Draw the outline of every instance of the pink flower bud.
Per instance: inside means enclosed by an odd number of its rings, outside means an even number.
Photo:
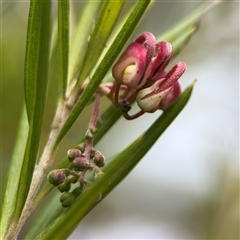
[[[151,61],[152,58],[154,54],[156,46],[156,42],[155,37],[152,33],[148,32],[144,32],[136,38],[135,42],[142,44],[147,50],[146,66],[148,66]]]
[[[161,79],[160,79],[155,82],[149,87],[141,89],[138,93],[136,97],[136,100],[139,107],[145,112],[153,113],[154,112],[158,109],[160,109],[164,110],[174,103],[174,101],[180,96],[181,92],[181,86],[179,81],[178,80],[184,72],[186,69],[186,64],[182,62],[181,62],[177,64],[166,74],[165,78]]]
[[[165,95],[162,99],[159,105],[159,109],[164,110],[171,106],[178,98],[181,94],[182,90],[181,88],[181,84],[180,81],[177,81],[170,89],[166,91]]]
[[[129,88],[138,89],[144,85],[149,75],[152,71],[151,64],[151,60],[153,56],[155,51],[156,43],[154,35],[148,32],[144,32],[132,43],[128,47],[114,66],[112,70],[112,74],[114,78],[119,84],[123,84],[129,87]]]
[[[115,80],[120,84],[122,84],[126,85],[131,88],[137,88],[140,83],[145,71],[146,65],[146,58],[147,52],[146,48],[141,45],[141,44],[135,42],[129,45],[129,46],[114,66],[112,70],[112,73]]]
[[[171,44],[170,43],[165,41],[160,41],[162,42],[157,43],[155,53],[155,55],[152,60],[152,67],[151,80],[157,80],[164,77],[165,76],[165,72],[164,71],[166,67],[169,63],[172,57],[173,52],[173,48]]]

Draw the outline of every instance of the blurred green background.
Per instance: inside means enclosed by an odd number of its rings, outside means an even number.
[[[198,79],[192,98],[185,109],[130,175],[102,202],[83,220],[79,227],[69,239],[128,239],[239,239],[239,3],[228,2],[219,6],[204,17],[200,29],[187,47],[173,62],[182,61],[187,62],[188,70],[181,79],[183,87],[187,86],[196,78]],[[25,47],[29,2],[2,2],[1,9],[1,132],[1,194],[6,181],[7,170],[14,145],[20,115],[24,100],[23,79]],[[164,1],[157,1],[144,17],[132,36],[132,40],[143,31],[151,31],[156,37],[198,6],[200,2]],[[153,114],[147,114],[135,121],[131,122],[121,119],[111,131],[104,138],[96,147],[107,157],[116,153],[128,145],[156,119],[160,112]],[[61,145],[57,157],[60,161],[66,153],[84,133],[89,119],[92,106],[89,106],[78,120]],[[49,73],[51,79],[43,132],[42,146],[46,141],[56,104],[55,99],[57,92],[56,82],[57,78],[57,70]],[[78,2],[72,2],[72,19],[77,19],[82,3]],[[110,104],[108,100],[103,99],[102,111]],[[132,3],[128,3],[124,10],[125,12]],[[52,13],[56,12],[55,4]]]

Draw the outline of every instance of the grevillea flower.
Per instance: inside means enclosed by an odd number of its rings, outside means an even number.
[[[156,81],[149,87],[141,89],[137,94],[136,99],[138,106],[145,112],[153,113],[154,112],[159,109],[165,110],[167,108],[173,104],[176,99],[180,96],[181,92],[181,85],[179,81],[179,79],[186,69],[186,65],[184,62],[180,62],[174,66],[165,76],[165,77],[160,79]]]
[[[186,63],[180,62],[167,72],[165,69],[171,60],[173,53],[173,47],[169,42],[163,41],[156,43],[155,37],[150,32],[144,32],[132,43],[128,47],[119,59],[112,69],[112,73],[117,85],[115,89],[115,105],[118,106],[118,93],[121,85],[125,85],[127,89],[124,95],[122,103],[128,103],[132,98],[136,96],[136,101],[142,112],[136,114],[132,117],[126,114],[128,110],[123,109],[124,115],[127,119],[132,119],[139,116],[145,112],[153,113],[158,109],[164,110],[167,108],[181,95],[181,86],[179,79],[186,70]],[[130,91],[132,95],[127,95]]]
[[[131,44],[128,47],[114,66],[112,72],[114,79],[120,84],[126,85],[130,88],[137,89],[141,87],[145,84],[148,77],[151,72],[151,64],[152,58],[154,54],[156,45],[155,37],[151,33],[147,32],[142,34]]]

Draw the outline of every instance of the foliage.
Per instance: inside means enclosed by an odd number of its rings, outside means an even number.
[[[43,181],[51,170],[59,144],[82,112],[91,101],[94,95],[98,92],[114,80],[110,76],[111,67],[149,6],[150,1],[138,1],[127,15],[122,16],[121,12],[125,1],[101,1],[94,3],[86,2],[75,30],[75,36],[72,42],[70,36],[69,0],[58,1],[57,41],[51,28],[51,1],[44,1],[32,0],[30,6],[29,13],[24,75],[25,105],[23,111],[16,143],[11,161],[1,214],[1,237],[15,240],[26,220],[41,201],[55,187],[48,182],[40,188]],[[53,196],[36,219],[34,225],[26,235],[26,239],[36,239],[67,238],[76,227],[80,220],[125,178],[182,110],[190,98],[194,84],[191,84],[181,95],[175,103],[165,110],[146,132],[120,153],[106,160],[105,166],[91,165],[91,170],[94,174],[87,177],[87,186],[81,194],[76,195],[75,202],[65,210],[61,205],[58,196]],[[174,50],[173,58],[181,52],[198,28],[200,19],[206,11],[210,10],[216,3],[202,6],[167,32],[156,38],[160,40],[164,39],[172,43]],[[57,104],[56,111],[48,141],[42,154],[40,150],[41,134],[46,106],[47,89],[49,84],[49,72],[55,60],[54,56],[54,49],[58,49],[59,79],[58,85],[59,93],[56,100]],[[98,114],[92,116],[89,127],[87,136],[83,137],[78,144],[86,140],[87,144],[94,145],[99,141],[122,115],[120,110],[112,105],[101,116],[102,121],[97,122]],[[72,169],[72,164],[64,157],[57,169]],[[77,215],[74,213],[80,208]],[[99,130],[96,134],[95,127]]]

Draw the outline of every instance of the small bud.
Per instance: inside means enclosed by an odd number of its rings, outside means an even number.
[[[71,175],[67,177],[69,179],[67,181],[71,183],[75,183],[79,180],[79,176]]]
[[[93,158],[95,154],[96,150],[97,149],[92,148],[90,152],[90,158]]]
[[[66,177],[63,183],[59,185],[58,186],[59,191],[64,192],[66,192],[70,190],[71,189],[71,185],[72,183],[76,183],[79,179],[79,177],[78,176],[68,175],[70,176]]]
[[[76,187],[72,192],[72,193],[75,197],[76,198],[82,193],[82,189],[80,187]]]
[[[58,188],[60,192],[68,192],[71,188],[71,183],[67,182],[63,182],[62,184],[58,185]]]
[[[97,133],[98,133],[98,128],[96,128],[93,124],[89,124],[89,128],[90,132],[94,135]]]
[[[81,151],[78,149],[69,149],[67,153],[68,158],[71,163],[76,157],[81,156]]]
[[[86,132],[85,137],[88,141],[89,140],[93,138],[93,136],[92,132],[88,129]]]
[[[77,147],[81,152],[84,152],[86,146],[86,142],[82,142],[84,143],[80,143]]]
[[[99,167],[103,167],[105,164],[105,158],[100,151],[96,151],[95,154],[94,158],[93,159],[94,163]]]
[[[75,197],[72,193],[68,192],[66,193],[64,193],[60,198],[61,203],[62,201],[62,206],[64,207],[68,207],[72,205],[75,201]]]
[[[64,173],[59,169],[54,169],[56,170],[52,170],[51,173],[50,171],[47,177],[50,183],[54,185],[54,186],[58,186],[59,184],[63,183],[66,177]]]
[[[83,171],[88,167],[89,163],[88,159],[84,156],[80,156],[80,157],[75,158],[73,162],[74,167],[78,170],[81,171]]]
[[[68,192],[63,194],[62,195],[60,198],[61,203],[62,201],[62,206],[64,207],[68,207],[72,205],[75,201],[78,196],[82,193],[82,190],[79,187],[75,188],[72,192]]]
[[[186,64],[182,62],[176,64],[166,75],[163,79],[160,79],[153,83],[151,87],[141,89],[138,93],[136,97],[136,100],[139,107],[145,112],[153,113],[154,112],[158,109],[160,109],[164,110],[167,108],[180,96],[181,92],[181,86],[179,81],[178,80],[184,72],[186,69]]]

